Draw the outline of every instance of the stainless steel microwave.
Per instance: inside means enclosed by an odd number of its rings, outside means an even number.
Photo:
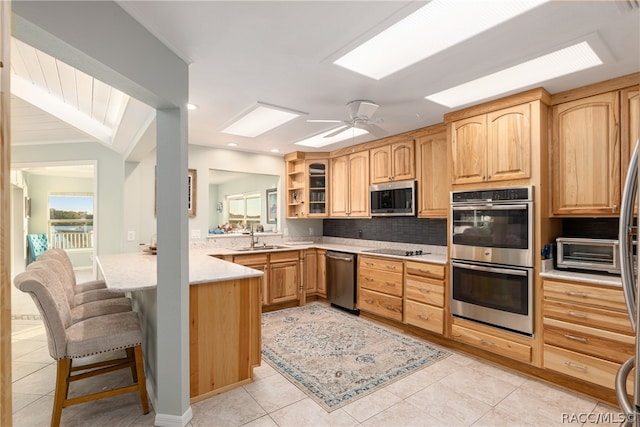
[[[399,181],[389,183],[375,184],[370,186],[370,208],[372,216],[416,216],[416,193],[417,185],[416,181]]]

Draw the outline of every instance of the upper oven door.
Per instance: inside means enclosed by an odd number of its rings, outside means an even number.
[[[517,265],[529,267],[533,265],[533,202],[516,202],[514,203],[488,203],[452,206],[452,221],[451,225],[452,239],[452,258],[475,261]]]

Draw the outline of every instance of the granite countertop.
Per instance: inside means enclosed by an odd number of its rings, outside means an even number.
[[[144,253],[123,253],[119,254],[100,255],[97,259],[98,266],[109,290],[125,292],[155,289],[157,285],[157,256]],[[263,272],[219,259],[209,255],[208,251],[200,249],[189,251],[189,283],[192,285],[263,276]]]
[[[379,254],[367,252],[373,249],[378,249],[378,247],[358,246],[345,244],[327,243],[303,242],[284,242],[277,244],[279,247],[275,249],[254,249],[249,251],[230,248],[209,248],[205,251],[213,256],[236,255],[241,255],[270,252],[282,251],[301,250],[312,248],[316,248],[357,254],[377,256],[422,262],[427,262],[439,264],[446,264],[447,260],[446,251],[442,253],[436,253],[432,252],[427,248],[419,248],[425,251],[425,254],[416,256],[400,256],[383,254]],[[384,245],[379,247],[386,247]]]

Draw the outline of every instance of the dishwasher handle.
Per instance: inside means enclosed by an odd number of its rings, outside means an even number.
[[[345,257],[337,256],[327,253],[326,256],[328,258],[341,261],[349,262],[353,262],[353,257]]]

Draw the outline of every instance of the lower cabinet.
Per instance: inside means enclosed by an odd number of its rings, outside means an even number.
[[[444,334],[445,317],[444,300],[445,302],[446,266],[412,261],[405,261],[405,323],[442,335]]]
[[[268,253],[259,253],[257,254],[238,255],[233,257],[233,262],[247,267],[262,271],[264,273],[261,279],[261,297],[262,305],[270,304],[268,299],[269,295],[268,286],[269,282],[268,265]]]
[[[357,288],[357,306],[360,310],[400,322],[403,322],[403,262],[386,258],[378,258],[366,256],[359,256],[358,261]]]
[[[615,375],[621,363],[635,355],[635,337],[628,318],[622,288],[552,279],[543,279],[544,300],[543,311],[544,355],[544,368],[609,388],[614,389]]]
[[[261,297],[262,305],[269,305],[284,302],[298,300],[300,297],[300,264],[299,251],[276,251],[242,255],[237,255],[233,257],[233,262],[239,264],[264,272],[261,284]]]
[[[317,249],[317,259],[316,282],[316,288],[317,294],[321,296],[326,298],[327,294],[326,293],[327,280],[326,279],[326,249]]]
[[[452,339],[461,342],[522,362],[531,363],[532,359],[532,350],[531,341],[529,338],[522,336],[461,319],[454,318],[451,330],[451,335]]]

